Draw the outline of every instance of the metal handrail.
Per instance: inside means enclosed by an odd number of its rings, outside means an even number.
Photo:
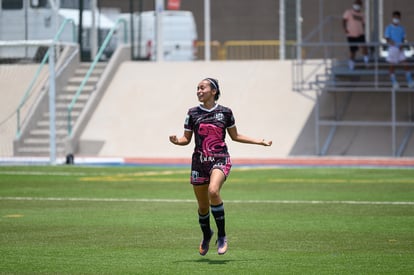
[[[19,138],[21,134],[21,110],[26,102],[36,82],[39,77],[42,70],[49,57],[49,54],[50,46],[49,49],[45,54],[43,57],[41,62],[34,76],[24,94],[22,99],[19,104],[16,111],[17,115],[17,128],[16,137]],[[73,42],[77,41],[76,40],[76,35],[75,24],[73,20],[71,19],[65,19],[58,30],[53,39],[52,45],[54,44],[53,43],[59,40],[67,24],[70,23],[72,24],[72,30]]]
[[[222,56],[226,59],[252,59],[250,58],[259,59],[273,59],[278,57],[279,53],[277,49],[280,45],[280,40],[231,40],[224,42],[222,49]],[[293,40],[286,40],[286,46],[293,46],[297,45],[297,42]]]
[[[212,53],[215,53],[215,59],[222,60],[226,60],[229,58],[228,53],[231,52],[233,53],[232,59],[257,59],[257,55],[262,55],[261,59],[275,59],[278,55],[278,47],[280,47],[280,40],[230,40],[226,41],[222,44],[218,41],[211,41]],[[296,40],[286,40],[286,46],[296,46],[297,44]],[[205,46],[205,41],[197,41],[195,46],[199,49],[201,49]],[[263,57],[264,53],[272,52],[272,49],[275,54],[272,56]],[[266,48],[269,49],[269,47],[275,47],[268,51],[262,49]],[[238,53],[235,58],[234,52]],[[257,54],[252,57],[253,53]],[[197,58],[202,59],[200,56]],[[200,51],[203,53],[203,50]]]
[[[68,136],[71,136],[72,132],[72,111],[77,101],[92,73],[103,54],[105,49],[108,45],[115,31],[120,23],[124,23],[124,43],[127,43],[127,23],[125,19],[121,18],[116,21],[114,26],[111,29],[105,38],[103,43],[99,49],[99,50],[87,72],[75,94],[72,100],[67,109],[68,113]]]

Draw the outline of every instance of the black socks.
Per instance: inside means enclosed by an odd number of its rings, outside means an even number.
[[[206,240],[211,238],[210,218],[210,214],[209,212],[205,215],[201,215],[199,212],[199,221],[200,227],[203,233],[203,239]]]
[[[218,232],[218,237],[222,237],[226,236],[225,227],[225,219],[224,206],[222,202],[221,204],[217,205],[211,205],[211,211],[213,215],[217,226]]]
[[[214,217],[217,226],[218,232],[218,237],[222,237],[226,236],[225,227],[225,219],[224,206],[222,202],[221,204],[217,205],[211,205],[211,211]],[[210,213],[208,212],[207,214],[203,215],[202,216],[199,212],[199,221],[200,227],[203,233],[203,237],[205,241],[211,237],[210,218]]]

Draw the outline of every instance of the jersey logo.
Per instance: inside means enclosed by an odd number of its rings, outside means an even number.
[[[191,172],[191,176],[194,182],[195,181],[199,178],[199,172],[197,171],[193,171]]]
[[[216,112],[215,117],[218,121],[223,121],[224,119],[224,114],[222,113],[217,113]]]

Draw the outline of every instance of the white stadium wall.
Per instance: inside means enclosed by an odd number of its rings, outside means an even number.
[[[199,81],[206,77],[218,78],[222,94],[219,103],[232,108],[239,132],[253,137],[271,139],[274,143],[272,147],[266,147],[236,143],[227,138],[227,141],[231,155],[236,158],[274,158],[287,157],[294,151],[299,151],[303,155],[315,155],[315,150],[313,128],[308,126],[305,141],[298,145],[297,140],[303,133],[305,124],[312,120],[311,115],[314,105],[313,94],[306,96],[292,91],[292,65],[290,61],[222,61],[201,62],[167,62],[163,63],[143,62],[125,62],[120,67],[81,137],[78,155],[111,156],[145,158],[189,158],[194,144],[183,147],[179,147],[169,143],[168,136],[172,134],[182,135],[185,116],[188,109],[199,104],[196,97],[196,87]]]
[[[196,96],[196,87],[199,81],[207,76],[219,79],[222,93],[219,103],[232,108],[239,132],[253,137],[271,139],[274,143],[272,147],[266,147],[236,143],[227,138],[231,155],[235,158],[266,159],[316,155],[314,106],[315,108],[314,92],[299,93],[292,91],[292,61],[254,61],[170,62],[159,63],[151,62],[133,62],[129,61],[122,64],[116,72],[97,108],[90,118],[80,139],[76,156],[107,157],[153,158],[189,158],[193,149],[193,144],[181,148],[169,143],[168,136],[172,134],[182,135],[185,116],[188,109],[198,104]],[[10,115],[16,108],[35,71],[35,67],[28,65],[15,65],[5,67],[1,65],[0,78],[2,99],[0,103],[0,117],[2,122],[9,117],[0,127],[0,156],[11,156],[13,149],[13,141],[16,131],[16,117]],[[327,153],[328,156],[367,156],[371,157],[392,156],[390,127],[340,127]],[[380,94],[368,94],[363,97],[355,97],[349,108],[349,115],[360,114],[364,120],[378,119],[371,114],[376,114],[373,109],[384,108],[380,113],[384,120],[389,112],[389,96]],[[323,117],[329,116],[334,104],[332,94],[322,97],[320,110]],[[414,139],[410,138],[403,156],[414,156]],[[323,127],[320,133],[320,147],[328,134],[329,128]],[[401,141],[404,136],[404,129],[398,129],[397,140]],[[403,107],[397,116],[405,116]],[[399,109],[404,102],[400,100]],[[315,68],[308,67],[309,72]]]

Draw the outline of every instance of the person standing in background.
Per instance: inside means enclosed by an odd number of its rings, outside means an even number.
[[[414,88],[414,83],[412,79],[411,73],[407,65],[403,47],[403,43],[405,42],[406,38],[405,28],[400,24],[401,18],[401,13],[398,11],[394,11],[392,14],[392,23],[386,27],[384,36],[385,36],[388,46],[388,55],[386,59],[390,64],[389,71],[390,75],[390,79],[392,84],[393,89],[399,89],[399,84],[396,78],[394,66],[402,62],[404,66],[405,74],[407,82],[409,88]]]
[[[348,64],[350,70],[354,70],[355,66],[356,53],[360,47],[364,57],[364,63],[367,65],[369,61],[368,52],[367,46],[362,44],[366,43],[365,32],[365,23],[364,14],[361,12],[362,8],[362,0],[355,0],[353,6],[352,4],[352,9],[349,9],[344,12],[342,21],[344,30],[346,34],[349,45],[350,53]]]

